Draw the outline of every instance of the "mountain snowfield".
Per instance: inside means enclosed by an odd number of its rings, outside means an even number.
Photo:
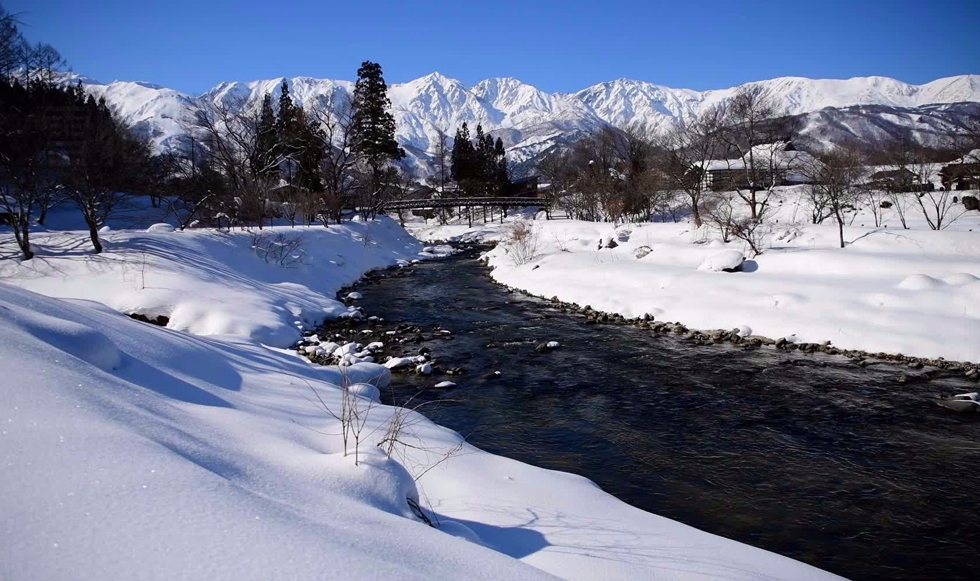
[[[463,122],[499,134],[511,152],[511,159],[521,163],[555,144],[606,123],[621,128],[633,126],[653,134],[690,121],[702,110],[730,99],[739,87],[704,91],[680,89],[624,78],[602,83],[571,93],[548,93],[512,77],[487,78],[472,87],[436,72],[408,82],[390,85],[389,93],[397,123],[396,137],[409,153],[408,162],[425,172],[439,129],[452,136]],[[826,127],[841,124],[828,116],[827,108],[845,109],[861,119],[844,124],[859,138],[882,122],[911,130],[919,141],[931,142],[931,135],[957,131],[959,116],[980,114],[980,75],[960,75],[914,86],[888,77],[862,77],[843,80],[785,77],[746,84],[760,87],[777,102],[780,111],[788,115],[808,115],[804,134],[817,139],[829,137]],[[197,97],[143,82],[117,81],[105,85],[84,77],[77,77],[94,95],[103,96],[122,120],[150,136],[158,151],[178,148],[190,122],[189,108],[202,101],[256,107],[266,93],[277,96],[283,79],[288,83],[292,97],[305,106],[337,100],[352,92],[352,81],[300,77],[222,83]],[[972,105],[964,111],[945,106],[966,103]],[[885,133],[894,133],[894,129],[881,129]]]

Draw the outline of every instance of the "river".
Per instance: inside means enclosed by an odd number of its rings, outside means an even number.
[[[719,345],[700,346],[633,326],[583,325],[581,317],[556,311],[549,302],[512,293],[490,282],[472,250],[450,258],[383,272],[359,286],[365,312],[395,322],[449,329],[453,338],[425,341],[441,368],[465,367],[463,377],[399,375],[387,403],[400,403],[422,388],[421,400],[451,398],[455,402],[426,406],[424,413],[435,422],[458,431],[482,449],[542,467],[581,474],[627,503],[708,531],[797,559],[855,580],[914,579],[976,579],[980,546],[980,417],[943,410],[932,401],[936,394],[977,390],[975,383],[953,376],[917,377],[920,372],[890,365],[860,367],[841,357]],[[536,343],[557,340],[562,347],[550,353],[536,353]],[[459,385],[450,391],[432,389],[431,385],[450,378]]]

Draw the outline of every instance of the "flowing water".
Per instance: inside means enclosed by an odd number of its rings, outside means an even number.
[[[511,293],[492,283],[472,252],[387,273],[361,287],[365,313],[430,328],[439,325],[453,332],[453,340],[433,339],[426,344],[441,367],[465,367],[463,377],[398,376],[392,400],[403,401],[418,390],[449,378],[460,385],[451,391],[425,389],[422,399],[453,398],[456,402],[425,407],[427,417],[464,435],[482,449],[539,466],[584,475],[610,493],[635,506],[720,535],[783,554],[853,579],[980,579],[980,417],[943,410],[932,401],[936,394],[976,390],[976,384],[959,377],[916,378],[919,372],[891,365],[856,366],[845,358],[722,345],[702,347],[633,326],[584,325],[580,317],[555,311],[548,302]],[[538,355],[535,344],[546,340],[559,340],[561,349]]]

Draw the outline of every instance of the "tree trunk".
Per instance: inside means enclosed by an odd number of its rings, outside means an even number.
[[[89,230],[90,237],[96,254],[102,253],[103,247],[99,239],[98,230],[97,226],[94,221],[87,219],[86,220]]]
[[[20,249],[24,260],[31,260],[34,255],[30,247],[29,234],[29,220],[18,220],[18,222],[13,224],[14,228],[15,236],[18,245]]]
[[[694,222],[695,228],[699,228],[704,224],[701,217],[700,210],[697,203],[692,203],[692,215]]]
[[[844,225],[842,216],[838,213],[837,218],[839,234],[839,241],[841,249],[845,248],[844,235],[843,231]]]

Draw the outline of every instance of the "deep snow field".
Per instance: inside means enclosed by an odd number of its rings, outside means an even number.
[[[322,408],[340,411],[343,377],[339,368],[316,366],[287,348],[300,336],[300,328],[348,311],[333,295],[368,269],[433,257],[390,218],[308,229],[278,226],[272,231],[304,236],[302,259],[288,268],[257,257],[248,232],[181,231],[117,222],[105,234],[106,252],[94,256],[85,234],[69,216],[55,212],[47,230],[33,235],[37,258],[20,263],[9,230],[0,229],[0,529],[0,579],[520,579],[524,578],[802,580],[839,578],[802,563],[709,534],[625,505],[582,477],[545,470],[486,453],[461,442],[461,436],[411,412],[402,439],[413,443],[388,458],[377,447],[396,408],[377,403],[377,389],[359,384],[355,402],[366,422],[357,455],[345,455],[339,422]],[[347,368],[349,380],[384,388],[391,376],[381,364],[361,363]],[[577,230],[574,256],[588,257],[593,235],[609,225],[573,225]],[[168,328],[135,321],[123,313],[169,316]],[[426,526],[410,508],[408,498],[418,502],[436,527]],[[621,252],[597,267],[610,269],[634,259]],[[557,255],[548,255],[536,274],[554,269]],[[703,248],[677,243],[694,254]],[[646,240],[643,227],[631,236]],[[620,288],[637,284],[627,276]]]
[[[424,240],[492,242],[505,238],[512,221],[533,219],[538,248],[536,257],[525,265],[516,264],[507,245],[502,243],[487,255],[496,281],[540,295],[634,318],[649,313],[659,320],[679,322],[695,330],[746,328],[750,334],[813,343],[828,341],[840,348],[973,362],[980,359],[980,212],[967,212],[942,232],[929,229],[917,206],[909,210],[908,230],[903,229],[894,210],[887,210],[880,228],[866,208],[850,216],[854,221],[845,227],[846,248],[840,250],[836,223],[829,219],[819,226],[807,223],[809,214],[799,187],[780,188],[769,246],[762,255],[746,261],[741,272],[715,272],[710,266],[723,264],[733,252],[751,257],[748,247],[739,240],[723,244],[718,233],[706,226],[696,230],[687,219],[677,222],[629,224],[596,223],[561,219],[545,220],[544,212],[513,213],[503,224],[484,224],[478,210],[472,229],[464,221],[440,225],[436,219],[408,224],[409,231]],[[610,237],[618,241],[616,248],[605,248]]]

